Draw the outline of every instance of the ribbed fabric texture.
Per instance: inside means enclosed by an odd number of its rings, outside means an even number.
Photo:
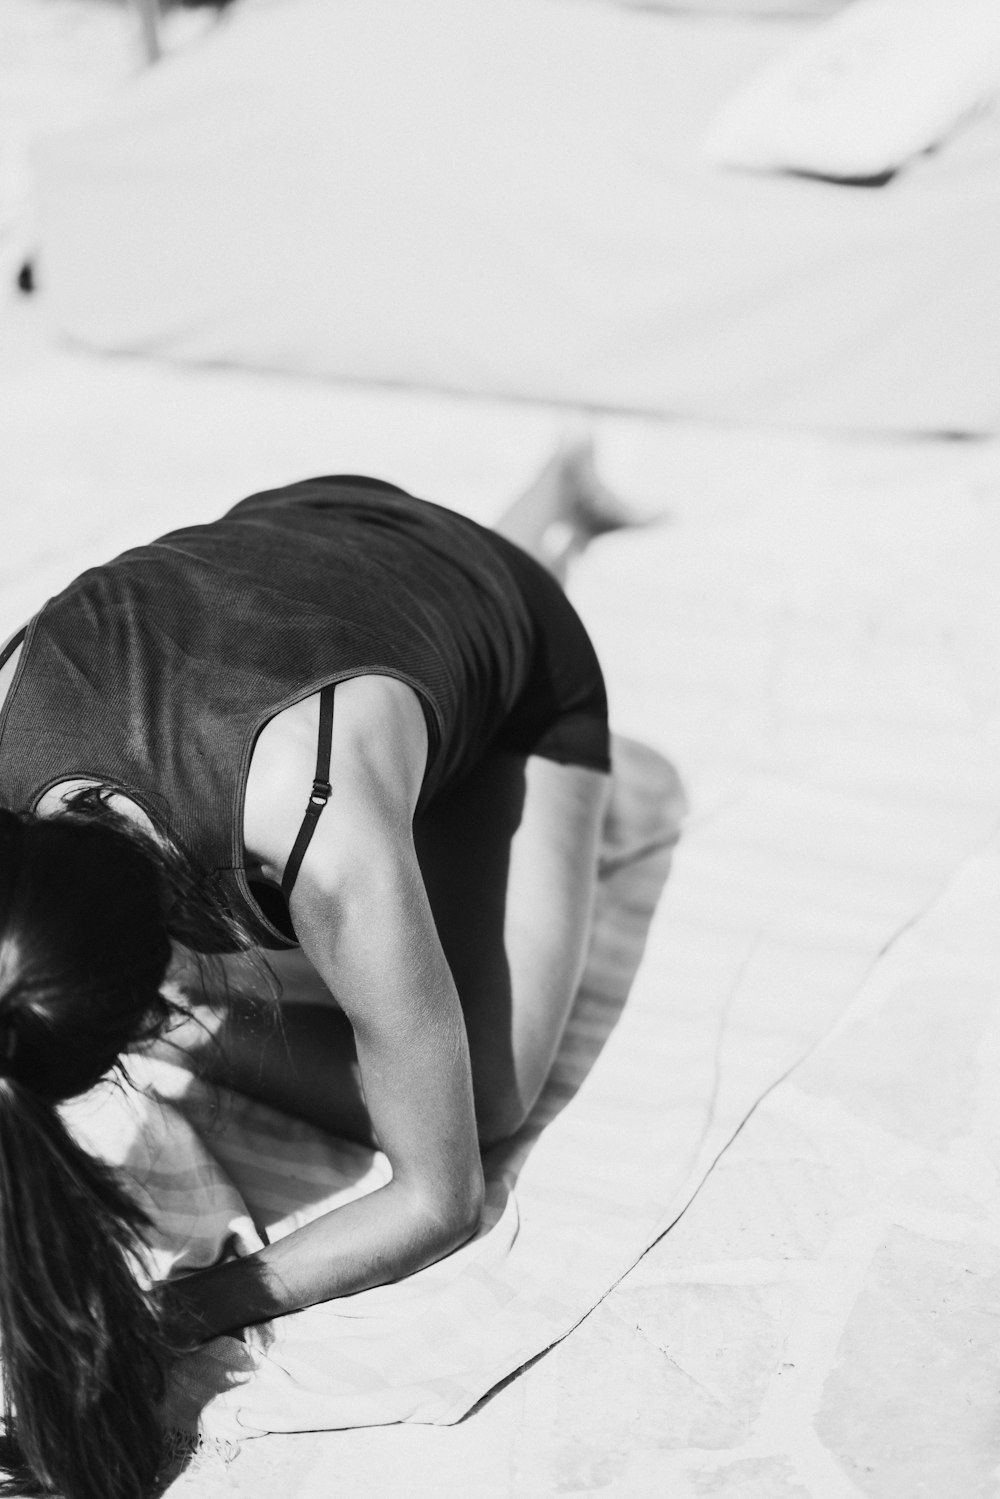
[[[182,529],[88,571],[46,605],[29,629],[18,675],[0,723],[0,792],[11,807],[32,807],[50,784],[75,777],[96,777],[119,785],[205,870],[217,872],[222,896],[265,945],[287,940],[261,913],[249,892],[243,870],[242,813],[247,771],[256,736],[273,715],[328,683],[370,672],[406,680],[420,695],[429,729],[429,753],[422,803],[462,776],[496,738],[529,678],[537,628],[507,560],[512,548],[473,522],[376,481],[347,476],[312,480],[250,497],[210,524]]]

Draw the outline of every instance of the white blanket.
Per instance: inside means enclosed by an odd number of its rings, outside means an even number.
[[[921,909],[942,870],[981,838],[1000,807],[999,446],[822,439],[606,417],[596,423],[602,466],[616,488],[674,511],[664,530],[602,541],[578,568],[573,590],[606,660],[616,726],[676,763],[692,808],[623,1018],[586,1087],[626,1101],[620,1118],[636,1161],[649,1149],[656,1209],[690,1156],[692,1127],[722,1140],[762,1079],[785,1066],[840,1006],[834,981],[878,941],[876,916]],[[857,1492],[989,1494],[1000,1455],[995,1419],[997,960],[996,853],[965,862],[940,899],[875,962],[842,1030],[760,1103],[675,1225],[571,1335],[454,1427],[406,1424],[247,1441],[232,1473],[191,1471],[176,1486],[187,1496],[296,1494],[297,1499],[407,1494],[443,1499],[475,1499],[576,1492],[856,1499]],[[548,411],[44,351],[24,325],[5,320],[0,348],[4,542],[0,602],[8,631],[86,565],[174,526],[206,519],[251,490],[318,472],[373,472],[488,519],[549,453],[559,425]],[[541,1138],[559,1182],[586,1180],[590,1139],[586,1088]],[[524,1172],[515,1192],[523,1218],[545,1243],[547,1183]],[[633,1110],[647,1098],[668,1110],[656,1137]],[[225,1410],[216,1430],[260,1429],[267,1412],[244,1428]],[[562,1263],[546,1258],[562,1293]],[[733,1026],[719,1025],[729,993]]]
[[[554,1077],[523,1141],[491,1155],[484,1231],[462,1251],[415,1277],[284,1318],[244,1344],[221,1338],[183,1368],[170,1416],[226,1441],[257,1433],[406,1421],[453,1423],[493,1386],[576,1325],[680,1213],[752,1111],[838,1021],[881,954],[995,828],[1000,775],[968,687],[978,658],[962,646],[954,659],[938,635],[940,622],[976,619],[975,522],[963,542],[959,574],[925,548],[919,498],[910,505],[907,532],[869,523],[864,570],[858,570],[859,520],[841,534],[835,507],[816,502],[806,546],[801,523],[760,531],[760,503],[748,497],[744,519],[620,536],[593,550],[577,575],[576,594],[604,650],[617,720],[678,745],[694,810],[660,894],[678,809],[677,790],[656,753],[623,752],[594,943],[583,992]],[[251,1248],[255,1223],[272,1235],[383,1179],[384,1163],[247,1104],[226,1105],[227,1128],[212,1131],[204,1097],[162,1075],[150,1079],[196,1128],[226,1187],[214,1185],[193,1231]],[[177,1197],[166,1196],[165,1253],[177,1253]],[[872,632],[872,608],[888,594],[904,612]],[[145,1182],[154,1199],[172,1184],[156,1154]],[[196,1150],[182,1161],[177,1186],[189,1194]],[[731,626],[712,643],[722,609]]]

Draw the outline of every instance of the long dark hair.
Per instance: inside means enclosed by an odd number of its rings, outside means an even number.
[[[0,1356],[6,1433],[0,1455],[9,1478],[0,1481],[0,1493],[60,1493],[68,1499],[143,1499],[155,1482],[163,1446],[157,1411],[170,1353],[154,1293],[142,1289],[135,1271],[146,1219],[114,1174],[75,1144],[56,1109],[60,1103],[84,1093],[118,1065],[123,1052],[163,1032],[177,1008],[162,992],[175,928],[189,940],[196,883],[181,858],[115,814],[103,792],[79,797],[66,814],[45,819],[0,809]],[[209,904],[202,906],[209,948],[228,924]]]

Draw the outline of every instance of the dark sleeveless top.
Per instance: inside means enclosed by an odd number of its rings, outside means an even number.
[[[243,804],[251,753],[266,721],[327,683],[365,674],[391,675],[413,687],[423,707],[430,742],[421,805],[460,779],[484,755],[516,701],[530,668],[533,624],[510,564],[511,545],[465,518],[376,481],[347,476],[312,480],[250,497],[210,524],[183,528],[86,572],[45,606],[28,628],[22,655],[0,722],[0,798],[12,807],[33,808],[52,784],[89,777],[112,783],[139,805],[216,884],[223,901],[265,946],[289,945],[293,935],[278,914],[269,921],[248,886],[243,849]]]

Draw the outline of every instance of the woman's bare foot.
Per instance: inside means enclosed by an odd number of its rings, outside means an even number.
[[[556,481],[561,484],[563,492],[564,519],[571,521],[579,532],[589,539],[614,530],[648,523],[648,517],[642,516],[607,486],[597,472],[593,440],[588,436],[561,445],[551,462],[556,470]]]
[[[524,495],[508,511],[496,528],[530,552],[563,581],[569,564],[596,537],[618,529],[650,523],[655,517],[634,510],[608,487],[597,472],[593,442],[588,436],[563,442]]]

